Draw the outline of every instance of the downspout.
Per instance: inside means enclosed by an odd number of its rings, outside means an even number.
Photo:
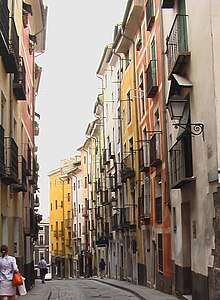
[[[119,86],[120,93],[119,104],[120,102],[119,106],[120,110],[120,120],[119,118],[120,126],[120,145],[121,149],[120,153],[121,157],[120,158],[120,162],[117,163],[121,163],[122,166],[122,162],[124,155],[122,154],[124,154],[123,144],[122,125],[122,115],[121,98],[121,70],[123,66],[122,63],[122,59],[120,55],[115,52],[115,49],[113,49],[113,54],[117,56],[118,58],[119,56],[120,66],[120,78],[119,82],[120,88]],[[121,195],[122,197],[122,207],[124,207],[124,195],[123,191]],[[118,169],[118,168],[119,167],[115,168]]]

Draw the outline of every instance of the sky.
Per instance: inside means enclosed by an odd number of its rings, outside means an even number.
[[[128,0],[92,0],[82,1],[62,0],[62,6],[61,1],[53,0],[44,0],[44,4],[48,6],[48,12],[46,46],[46,52],[36,57],[36,63],[43,68],[38,94],[36,101],[36,111],[40,116],[39,124],[40,128],[40,134],[36,139],[38,160],[40,167],[38,184],[40,192],[40,206],[38,211],[46,219],[49,215],[49,182],[48,173],[59,167],[62,159],[73,157],[76,154],[80,154],[76,151],[84,142],[86,138],[85,133],[88,123],[94,119],[93,110],[97,95],[101,93],[101,80],[96,76],[96,72],[100,63],[105,46],[113,41],[114,26],[118,23],[122,21]]]

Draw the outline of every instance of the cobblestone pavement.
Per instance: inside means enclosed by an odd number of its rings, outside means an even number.
[[[156,290],[150,289],[144,286],[137,285],[124,281],[120,281],[107,278],[101,279],[97,278],[92,278],[86,279],[82,278],[78,279],[58,280],[47,281],[45,284],[41,284],[40,281],[36,280],[35,286],[27,295],[18,297],[18,300],[90,300],[99,299],[103,300],[107,299],[122,300],[135,300],[139,299],[144,300],[177,300],[177,298],[173,296],[162,293]]]

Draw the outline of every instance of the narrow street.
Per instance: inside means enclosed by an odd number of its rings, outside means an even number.
[[[100,282],[88,279],[74,279],[72,280],[56,280],[45,283],[51,288],[52,292],[50,300],[75,300],[73,299],[82,300],[92,300],[97,298],[101,299],[129,300],[128,299],[134,300],[139,299],[131,293],[118,288],[103,284]]]

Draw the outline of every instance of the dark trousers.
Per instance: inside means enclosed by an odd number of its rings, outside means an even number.
[[[45,269],[40,269],[40,277],[42,281],[42,284],[45,280],[45,278],[46,272],[45,274]]]

